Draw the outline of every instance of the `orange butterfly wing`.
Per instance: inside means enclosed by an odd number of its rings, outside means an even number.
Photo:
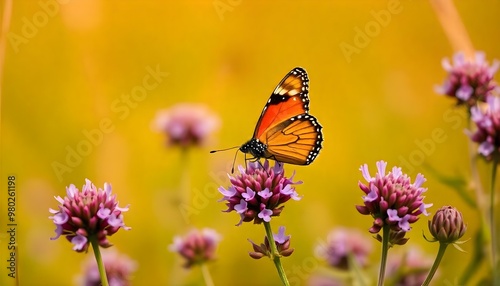
[[[322,146],[321,146],[323,139],[321,126],[317,121],[315,117],[309,114],[309,99],[308,95],[309,81],[306,71],[298,67],[288,73],[275,89],[263,110],[254,132],[253,138],[263,143],[266,147],[263,153],[263,157],[273,159],[280,162],[301,165],[308,165],[315,159]]]
[[[260,139],[264,133],[284,121],[290,118],[301,114],[308,113],[309,98],[308,95],[308,85],[309,81],[306,73],[304,69],[297,67],[288,73],[282,80],[274,90],[262,112],[254,132],[253,138]]]
[[[291,118],[283,122],[267,133],[266,143],[267,147],[267,151],[270,157],[280,162],[288,163],[298,165],[307,165],[314,161],[322,147],[323,136],[322,135],[322,127],[313,116],[307,114],[303,114]]]

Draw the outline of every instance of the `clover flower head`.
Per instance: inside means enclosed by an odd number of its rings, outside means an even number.
[[[198,146],[204,145],[211,134],[220,128],[220,118],[212,112],[208,107],[202,104],[180,103],[168,109],[158,111],[152,127],[156,131],[165,133],[167,140],[167,145],[172,146],[179,146],[183,147]]]
[[[219,191],[224,197],[219,201],[225,201],[228,208],[225,212],[236,211],[240,216],[239,226],[243,222],[249,222],[254,221],[255,225],[264,222],[269,222],[273,216],[279,216],[284,208],[284,203],[290,200],[300,200],[301,198],[296,192],[293,185],[302,183],[301,181],[297,182],[292,181],[294,174],[289,178],[285,177],[282,164],[276,162],[272,168],[267,159],[262,165],[259,161],[248,163],[248,168],[239,167],[239,175],[233,176],[229,175],[231,185],[226,189],[220,186]]]
[[[56,236],[50,239],[54,240],[63,235],[74,245],[73,250],[80,252],[87,252],[91,239],[96,238],[100,246],[106,248],[112,246],[107,237],[112,235],[122,228],[126,230],[131,229],[123,223],[123,212],[128,211],[128,206],[124,208],[120,208],[116,199],[116,195],[111,195],[111,185],[107,183],[104,184],[104,188],[97,189],[93,183],[89,180],[85,179],[86,182],[81,191],[72,184],[66,188],[67,195],[63,199],[59,196],[54,198],[60,203],[58,210],[48,209],[52,216],[48,217],[56,224]]]
[[[221,240],[221,235],[214,230],[209,228],[205,228],[201,230],[193,229],[187,235],[174,237],[174,242],[169,247],[170,251],[180,254],[186,261],[183,267],[189,268],[195,265],[204,263],[215,260],[215,253],[218,245]]]
[[[475,132],[467,131],[472,141],[479,144],[478,153],[485,157],[487,160],[491,160],[495,154],[499,154],[500,150],[500,97],[496,96],[489,96],[487,99],[487,106],[475,106],[471,108],[471,119],[475,122],[476,128]]]
[[[485,54],[482,52],[476,52],[475,59],[471,60],[466,59],[464,53],[458,52],[453,57],[453,65],[447,57],[443,59],[442,64],[443,68],[449,73],[443,85],[435,87],[437,92],[457,99],[458,104],[465,104],[469,107],[473,106],[478,102],[484,102],[489,95],[491,95],[492,91],[498,88],[496,84],[493,80],[494,75],[500,66],[500,62],[496,59],[491,66],[485,59]]]
[[[372,250],[372,239],[365,237],[358,229],[344,228],[340,227],[331,231],[328,236],[326,242],[318,244],[315,251],[317,256],[326,260],[330,266],[344,270],[349,270],[349,256],[353,257],[358,266],[364,267],[368,265],[368,257]]]
[[[379,232],[384,225],[388,225],[393,233],[408,232],[411,228],[411,224],[417,221],[421,214],[428,215],[427,210],[433,204],[425,204],[423,194],[427,189],[421,186],[426,180],[423,175],[418,174],[413,184],[407,175],[402,173],[401,168],[397,167],[393,167],[391,171],[386,173],[387,162],[379,161],[376,163],[378,171],[374,178],[370,175],[367,164],[362,165],[360,169],[367,183],[367,185],[359,181],[358,185],[365,194],[363,197],[364,205],[355,206],[358,212],[364,215],[371,215],[374,219],[373,224],[369,231],[375,234]],[[392,241],[392,244],[400,244],[402,242]]]

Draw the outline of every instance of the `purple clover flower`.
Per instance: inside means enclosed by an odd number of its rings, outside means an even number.
[[[487,99],[487,108],[482,109],[478,106],[471,107],[471,118],[475,123],[477,128],[475,132],[467,131],[472,141],[479,144],[478,152],[488,160],[491,160],[493,155],[499,153],[500,149],[500,98],[496,96],[489,96]]]
[[[484,102],[487,98],[497,86],[493,81],[493,77],[500,65],[499,61],[495,60],[491,67],[485,59],[485,54],[482,52],[476,52],[474,61],[467,60],[463,53],[458,52],[453,57],[453,64],[451,64],[448,58],[444,58],[442,62],[443,68],[448,72],[448,76],[442,86],[437,86],[435,92],[456,98],[459,104],[465,104],[470,107],[474,106],[478,102]]]
[[[368,257],[372,250],[371,239],[367,238],[357,229],[343,228],[337,228],[329,233],[326,243],[319,244],[316,248],[316,255],[326,260],[330,266],[340,269],[347,270],[349,269],[349,255],[351,255],[359,266],[364,267],[368,265]]]
[[[362,165],[360,169],[364,177],[368,184],[358,183],[359,188],[367,195],[363,197],[364,205],[355,207],[362,215],[371,215],[374,219],[373,224],[369,231],[375,234],[379,232],[384,225],[389,225],[392,232],[397,233],[401,231],[407,232],[411,229],[410,225],[418,220],[420,214],[428,215],[426,209],[433,205],[431,204],[424,204],[423,200],[424,198],[423,193],[428,189],[420,187],[426,180],[423,175],[418,174],[414,183],[412,184],[410,179],[407,175],[402,173],[401,168],[397,167],[393,167],[391,172],[386,174],[386,170],[387,162],[379,161],[376,163],[378,170],[376,176],[372,177],[369,173],[367,164]]]
[[[48,217],[53,221],[56,226],[56,236],[50,239],[54,240],[63,235],[74,245],[73,250],[80,252],[86,252],[89,246],[91,236],[95,236],[100,246],[106,248],[113,245],[107,240],[107,236],[111,236],[121,228],[128,230],[132,228],[125,226],[122,213],[128,211],[128,206],[124,208],[119,208],[116,199],[116,195],[111,195],[111,185],[107,183],[104,184],[104,189],[97,189],[93,183],[89,180],[85,179],[86,183],[82,188],[81,192],[72,184],[66,188],[67,195],[64,199],[59,196],[54,198],[60,203],[59,210],[49,209],[53,216]]]
[[[183,267],[189,268],[197,264],[201,264],[210,261],[215,260],[215,255],[216,249],[222,237],[214,230],[209,228],[205,228],[201,230],[194,229],[183,237],[179,236],[174,237],[174,242],[169,247],[170,251],[178,253],[187,260]]]
[[[225,212],[235,211],[239,214],[241,219],[237,225],[241,225],[242,222],[249,222],[254,221],[255,225],[264,222],[269,222],[273,216],[279,216],[284,207],[284,203],[291,199],[296,200],[301,199],[296,192],[293,185],[302,183],[301,181],[293,182],[294,173],[289,179],[285,177],[282,164],[276,162],[274,167],[270,167],[269,161],[267,159],[263,165],[259,162],[249,162],[247,170],[240,166],[238,167],[240,175],[234,176],[229,176],[231,184],[227,189],[220,187],[219,191],[224,197],[219,201],[225,201],[228,208]]]
[[[204,105],[200,104],[180,103],[168,109],[158,111],[155,119],[153,123],[153,129],[164,133],[167,137],[167,145],[177,145],[182,147],[197,146],[204,145],[210,135],[220,127],[220,118],[212,112]]]

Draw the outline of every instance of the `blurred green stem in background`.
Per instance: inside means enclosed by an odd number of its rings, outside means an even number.
[[[491,237],[492,259],[493,285],[500,285],[500,265],[498,262],[498,244],[496,232],[497,231],[496,227],[495,212],[495,188],[496,178],[498,159],[499,155],[495,153],[493,154],[492,167],[491,181],[490,200],[490,225]]]
[[[200,265],[203,277],[206,285],[209,286],[214,286],[213,280],[211,276],[208,268],[207,263],[203,263]]]
[[[366,281],[368,280],[362,269],[360,265],[357,261],[353,253],[349,253],[347,257],[349,267],[349,271],[350,285],[363,286],[370,285],[370,283]]]
[[[180,182],[179,183],[179,187],[177,191],[179,200],[178,205],[184,204],[191,205],[191,192],[192,192],[190,184],[191,177],[190,174],[190,166],[189,162],[190,158],[190,150],[186,147],[187,148],[182,148],[181,153],[179,167],[180,174],[179,177]]]
[[[474,239],[474,247],[472,255],[468,265],[462,273],[458,285],[469,285],[469,281],[477,270],[478,270],[484,260],[485,256],[485,249],[484,245],[486,244],[486,239],[484,236],[484,231],[481,229],[479,229]]]
[[[473,188],[476,193],[476,207],[480,217],[480,227],[479,232],[483,232],[477,236],[483,246],[478,246],[475,250],[483,253],[478,253],[474,256],[475,258],[484,257],[485,254],[490,256],[490,260],[493,267],[493,252],[487,251],[487,245],[491,243],[493,248],[493,242],[488,240],[492,238],[492,225],[488,223],[488,210],[485,193],[483,191],[481,181],[477,167],[477,145],[469,139],[469,153],[471,169],[471,173],[473,182]],[[472,270],[476,271],[478,268],[478,262],[473,259],[468,270]],[[467,129],[471,131],[471,115],[468,111]]]

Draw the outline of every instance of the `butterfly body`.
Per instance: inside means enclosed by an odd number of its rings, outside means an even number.
[[[244,153],[249,153],[256,158],[268,158],[273,157],[267,151],[267,145],[266,145],[255,138],[252,138],[238,149]]]
[[[284,163],[299,165],[307,165],[313,162],[322,147],[323,136],[322,133],[322,127],[314,116],[309,114],[309,96],[308,98],[309,80],[306,71],[298,66],[288,73],[282,80],[275,89],[266,104],[262,112],[257,124],[252,138],[238,149],[244,153],[249,153],[257,160],[261,158],[272,159]]]

